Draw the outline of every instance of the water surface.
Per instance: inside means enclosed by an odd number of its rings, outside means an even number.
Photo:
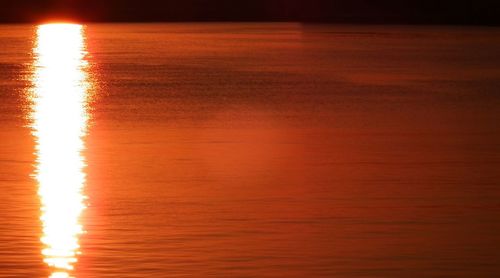
[[[0,203],[0,277],[45,277],[62,272],[77,277],[494,277],[500,273],[500,171],[499,89],[500,85],[500,30],[495,28],[307,25],[288,24],[100,24],[81,26],[69,34],[55,30],[43,38],[37,25],[0,25],[0,187],[3,199]],[[55,254],[63,264],[51,264],[51,249],[65,252]],[[46,42],[46,50],[40,52],[40,42]],[[36,176],[47,172],[48,180]]]

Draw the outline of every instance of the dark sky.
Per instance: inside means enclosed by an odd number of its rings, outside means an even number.
[[[494,0],[397,0],[239,0],[5,0],[0,6],[0,22],[19,22],[44,21],[50,18],[65,18],[82,21],[263,21],[284,21],[370,23],[457,24],[476,24],[499,25],[500,21],[500,1]]]

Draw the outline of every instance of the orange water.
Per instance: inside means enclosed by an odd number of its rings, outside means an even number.
[[[489,28],[447,27],[325,26],[291,24],[124,24],[90,25],[62,31],[55,28],[41,37],[38,26],[0,25],[0,171],[0,277],[48,277],[52,274],[79,277],[496,277],[500,271],[500,170],[500,105],[500,29]],[[59,265],[50,264],[53,253],[42,250],[58,250]],[[35,96],[53,96],[42,103]],[[43,41],[47,47],[43,51],[36,47]],[[41,170],[48,179],[36,178]]]

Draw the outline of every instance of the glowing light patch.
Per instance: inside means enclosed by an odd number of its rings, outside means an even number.
[[[37,159],[35,176],[39,186],[38,191],[41,203],[41,220],[43,227],[43,233],[41,240],[44,245],[43,254],[45,263],[52,269],[52,277],[70,277],[70,272],[74,267],[80,250],[79,237],[83,232],[80,216],[85,208],[85,198],[83,191],[86,176],[84,172],[85,159],[81,152],[85,149],[84,138],[86,134],[88,118],[87,106],[89,82],[88,83],[85,43],[82,25],[73,24],[47,24],[38,26],[36,45],[33,50],[35,56],[33,82],[33,90],[30,96],[32,103],[31,107],[32,133],[35,138]]]

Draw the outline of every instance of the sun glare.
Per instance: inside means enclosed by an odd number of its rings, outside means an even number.
[[[35,58],[34,66],[33,89],[31,96],[32,106],[32,128],[36,143],[36,151],[37,159],[35,176],[39,186],[39,194],[41,202],[41,218],[43,229],[41,240],[44,245],[43,254],[45,263],[52,268],[52,277],[68,277],[76,262],[79,251],[79,235],[84,231],[79,219],[85,207],[85,197],[83,193],[85,182],[85,159],[82,153],[85,147],[84,139],[86,134],[88,115],[87,110],[88,88],[87,63],[85,59],[86,54],[83,27],[77,24],[45,24],[38,27],[36,35],[36,45],[33,50]]]

